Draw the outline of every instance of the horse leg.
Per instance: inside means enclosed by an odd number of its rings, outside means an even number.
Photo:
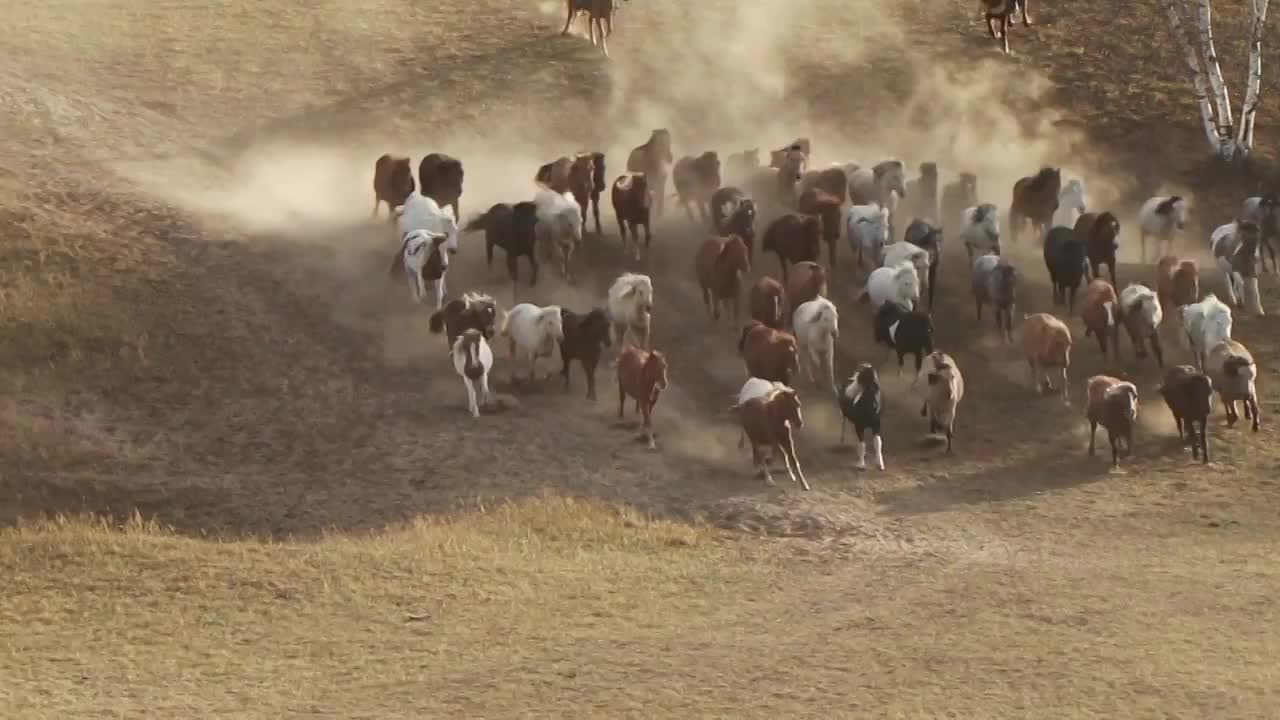
[[[994,16],[987,14],[986,17],[986,22],[991,39],[998,39],[996,33],[994,25]]]
[[[565,354],[564,346],[561,346],[561,354],[563,367],[560,373],[562,375],[564,383],[564,390],[566,393],[570,391],[571,387],[570,375],[571,363],[571,358]]]
[[[488,370],[482,375],[480,380],[481,384],[481,404],[486,406],[492,403],[492,399],[491,392],[489,387],[488,378]]]
[[[376,217],[381,201],[375,193],[375,201],[371,215],[371,217]],[[388,202],[389,214],[391,214],[391,208]]]
[[[435,291],[435,309],[439,310],[443,304],[445,285],[444,278],[442,277],[434,281]]]
[[[568,35],[569,29],[574,13],[573,0],[566,0],[567,15],[564,27],[561,33],[561,36]]]
[[[470,378],[464,378],[466,388],[468,395],[468,409],[474,419],[479,417],[479,410],[477,402],[477,394],[473,383]]]
[[[415,301],[421,303],[425,300],[426,292],[425,279],[423,278],[422,271],[420,270],[414,274],[415,290]]]
[[[758,476],[762,476],[764,481],[767,486],[776,486],[769,470],[768,465],[763,456],[763,450],[753,443],[752,447],[753,465]]]
[[[621,378],[619,378],[619,384],[618,388],[619,392],[619,403],[618,418],[621,419],[624,417],[626,394],[625,388],[622,382]]]
[[[588,361],[581,361],[587,384],[587,399],[591,401],[596,401],[595,381],[596,359]]]
[[[866,451],[866,445],[863,440],[863,432],[855,424],[855,439],[857,446],[858,459],[855,467],[858,469],[866,469],[865,457]]]
[[[1029,0],[1020,0],[1024,27],[1030,27],[1032,22],[1029,16],[1028,4]]]
[[[652,405],[647,403],[642,406],[641,410],[643,418],[643,425],[646,435],[649,450],[657,450],[651,424]]]
[[[798,483],[806,492],[811,489],[804,476],[794,450],[793,442],[789,441],[782,446],[782,450],[788,467],[788,471],[792,480]]]
[[[589,37],[593,46],[597,46],[596,33],[596,22],[595,18],[588,15],[588,25]]]
[[[1008,38],[1009,15],[1005,14],[1001,19],[1001,36],[1003,53],[1007,55],[1010,53]]]
[[[592,209],[596,230],[597,237],[601,237],[603,236],[600,218],[599,200],[599,196],[595,195],[591,200],[592,204]]]
[[[516,362],[518,359],[516,343],[514,339],[510,339],[509,342],[511,364],[509,372],[509,382],[514,385],[517,381],[515,370],[516,366]]]
[[[604,55],[607,59],[609,57],[609,53],[608,49],[605,29],[603,24],[603,20],[596,20],[600,27],[599,26],[600,45]]]

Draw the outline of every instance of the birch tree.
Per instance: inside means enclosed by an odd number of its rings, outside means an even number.
[[[1261,59],[1261,43],[1269,0],[1249,0],[1252,6],[1252,17],[1248,34],[1249,50],[1246,89],[1238,120],[1234,119],[1228,89],[1219,64],[1212,31],[1212,15],[1211,0],[1157,0],[1165,13],[1170,29],[1191,79],[1206,139],[1212,152],[1221,159],[1228,161],[1246,158],[1253,149],[1255,115],[1260,96],[1262,68]],[[1188,28],[1184,20],[1194,18],[1194,28]]]

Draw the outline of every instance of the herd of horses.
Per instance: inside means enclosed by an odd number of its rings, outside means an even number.
[[[964,383],[955,358],[935,347],[932,311],[945,234],[955,233],[965,245],[978,321],[990,306],[1002,342],[1014,342],[1015,308],[1024,271],[1004,250],[999,207],[979,196],[977,177],[967,171],[941,186],[936,163],[924,162],[910,179],[901,160],[889,159],[868,167],[850,163],[810,168],[811,141],[803,137],[771,152],[766,166],[757,149],[733,153],[723,165],[715,151],[675,158],[669,130],[659,129],[629,153],[624,171],[609,179],[603,152],[581,152],[545,163],[535,171],[533,199],[493,205],[460,227],[457,213],[464,175],[461,160],[435,152],[423,159],[415,184],[410,158],[385,155],[375,163],[375,215],[382,201],[392,207],[400,238],[391,273],[405,273],[415,300],[424,302],[428,284],[436,288],[431,332],[445,332],[454,366],[467,388],[470,412],[477,417],[489,397],[489,375],[496,360],[490,344],[501,338],[509,345],[512,371],[525,364],[534,380],[538,360],[559,352],[566,389],[574,359],[582,365],[593,400],[597,364],[614,347],[620,418],[632,399],[650,449],[656,449],[651,417],[668,384],[668,357],[652,346],[653,281],[646,275],[625,271],[611,285],[603,305],[580,314],[565,307],[524,302],[502,311],[492,296],[469,292],[446,303],[445,277],[460,234],[483,231],[489,265],[496,247],[505,250],[513,294],[519,293],[518,258],[528,258],[537,284],[539,262],[555,261],[567,282],[590,218],[601,237],[600,201],[608,190],[625,254],[634,263],[650,249],[650,221],[663,213],[669,186],[690,223],[704,229],[705,238],[691,253],[692,272],[713,325],[727,315],[741,331],[737,345],[747,376],[732,408],[753,448],[753,467],[770,485],[769,458],[780,452],[793,481],[807,489],[792,437],[804,425],[796,376],[803,370],[814,385],[832,395],[845,421],[853,424],[862,468],[869,447],[875,467],[884,468],[880,431],[883,408],[879,376],[873,364],[861,362],[849,377],[837,383],[833,355],[841,318],[828,293],[828,274],[837,269],[837,245],[843,236],[866,279],[855,299],[871,306],[875,341],[899,357],[915,356],[913,387],[920,393],[930,433],[945,433],[949,453]],[[1236,218],[1212,232],[1210,252],[1223,277],[1230,305],[1199,291],[1199,264],[1171,253],[1175,236],[1186,228],[1187,202],[1182,196],[1154,196],[1137,211],[1143,263],[1148,263],[1147,240],[1156,240],[1151,276],[1119,286],[1116,273],[1121,223],[1116,213],[1088,209],[1083,178],[1063,179],[1061,168],[1045,167],[1013,184],[1006,231],[1014,246],[1028,226],[1041,244],[1056,307],[1075,315],[1077,291],[1085,287],[1079,313],[1087,338],[1095,336],[1104,358],[1119,360],[1120,327],[1126,328],[1139,362],[1151,353],[1166,372],[1161,392],[1195,458],[1210,459],[1204,434],[1212,393],[1220,395],[1231,427],[1240,401],[1255,432],[1259,426],[1254,357],[1232,334],[1232,305],[1262,315],[1257,280],[1280,237],[1280,197],[1249,197]],[[1073,337],[1067,323],[1050,312],[1022,316],[1022,347],[1035,393],[1059,391],[1069,407],[1068,374]],[[1135,384],[1105,374],[1088,378],[1085,414],[1091,428],[1090,455],[1098,425],[1109,431],[1114,465],[1131,448],[1139,398]],[[1196,364],[1166,367],[1159,329],[1170,321],[1182,327]],[[780,273],[749,283],[759,240],[759,251],[776,255]],[[740,326],[741,300],[745,294],[749,320]]]

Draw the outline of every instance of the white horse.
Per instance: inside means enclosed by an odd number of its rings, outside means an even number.
[[[490,401],[490,391],[488,383],[489,374],[494,362],[492,350],[481,331],[474,329],[468,329],[455,341],[451,354],[456,372],[462,377],[468,393],[468,407],[473,417],[479,417],[479,405],[477,401],[476,382],[480,385],[482,397],[481,402],[487,405]]]
[[[916,269],[918,274],[922,279],[928,276],[930,265],[930,255],[928,251],[907,241],[903,240],[889,245],[885,248],[882,267],[897,265],[903,262],[910,262]]]
[[[607,311],[621,351],[628,329],[639,342],[638,346],[642,348],[649,347],[651,331],[651,315],[654,298],[654,292],[652,282],[649,276],[627,272],[618,277],[611,286],[608,292]]]
[[[541,307],[531,303],[522,303],[503,313],[500,335],[509,339],[512,362],[511,381],[515,383],[515,366],[522,357],[528,358],[530,380],[536,380],[536,366],[538,357],[551,357],[564,336],[560,306],[552,305]]]
[[[797,306],[793,316],[793,326],[798,348],[801,366],[806,368],[810,381],[817,384],[813,368],[826,369],[828,376],[828,386],[838,393],[834,380],[834,351],[835,341],[839,336],[839,317],[835,304],[825,298],[820,297]]]
[[[1174,235],[1185,228],[1187,206],[1184,197],[1175,196],[1156,196],[1149,199],[1142,205],[1138,213],[1141,242],[1141,262],[1147,262],[1147,240],[1149,236],[1156,238],[1156,258],[1160,255],[1160,244],[1162,240],[1165,247],[1165,254],[1172,254]]]
[[[886,207],[874,203],[866,205],[854,205],[850,207],[846,217],[847,236],[851,252],[857,255],[859,266],[873,269],[881,264],[884,248],[890,241],[889,225],[890,219],[890,210]]]
[[[1086,203],[1085,187],[1082,180],[1074,178],[1066,183],[1061,189],[1058,196],[1058,206],[1053,215],[1051,227],[1061,227],[1074,228],[1076,222],[1081,215],[1087,212]]]
[[[567,280],[571,277],[569,267],[573,253],[583,242],[583,229],[582,210],[571,192],[558,193],[548,189],[538,190],[534,197],[537,221],[534,227],[537,246],[536,251],[547,261],[558,259],[562,274]]]
[[[997,206],[990,203],[985,203],[963,210],[960,237],[964,244],[971,264],[975,257],[987,254],[1001,255],[999,212]]]
[[[1207,352],[1223,341],[1230,339],[1233,325],[1232,311],[1229,306],[1221,302],[1214,293],[1209,293],[1200,302],[1187,305],[1181,308],[1183,328],[1192,348],[1198,368],[1203,372],[1205,365]]]
[[[856,301],[863,302],[869,300],[874,308],[879,309],[885,302],[893,302],[909,310],[918,304],[920,297],[920,285],[918,273],[911,262],[905,261],[897,265],[878,268],[869,275],[866,286],[857,296]]]

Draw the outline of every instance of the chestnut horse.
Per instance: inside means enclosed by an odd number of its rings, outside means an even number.
[[[1041,234],[1051,227],[1053,214],[1058,209],[1058,198],[1061,188],[1061,172],[1059,168],[1042,167],[1036,175],[1021,178],[1014,184],[1009,214],[1009,223],[1012,242],[1017,243],[1018,233],[1023,223],[1030,220],[1034,232]]]
[[[739,325],[739,310],[743,276],[749,274],[751,270],[747,247],[742,238],[734,235],[727,237],[710,237],[704,241],[696,257],[695,269],[705,303],[713,323],[718,323],[721,315],[721,305],[731,302],[733,313],[732,318],[735,326]]]

